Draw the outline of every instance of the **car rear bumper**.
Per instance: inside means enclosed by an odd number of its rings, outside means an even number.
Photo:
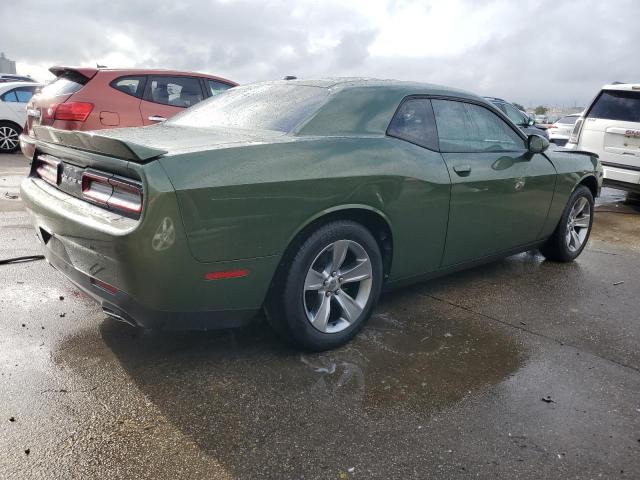
[[[146,307],[124,292],[120,291],[109,292],[94,281],[93,277],[85,274],[66,261],[51,248],[45,247],[44,252],[46,260],[50,265],[63,274],[74,284],[99,304],[106,315],[134,326],[154,330],[203,330],[238,327],[247,324],[257,313],[256,309],[244,310],[209,311],[186,312],[154,310]],[[56,241],[54,236],[49,242]]]
[[[29,177],[22,182],[21,193],[25,205],[30,214],[38,237],[44,246],[44,253],[48,262],[99,303],[109,315],[142,327],[172,330],[225,328],[243,325],[260,309],[279,259],[275,257],[266,257],[206,263],[197,261],[189,252],[173,194],[153,197],[157,213],[147,213],[143,222],[124,218],[116,219],[109,217],[110,213],[59,191],[41,180]],[[155,241],[168,221],[172,226],[171,243],[156,246]],[[209,279],[211,273],[235,271],[241,269],[248,273],[241,278]]]
[[[620,165],[603,162],[603,171],[604,177],[603,184],[606,186],[619,189],[638,193],[640,190],[640,168]]]

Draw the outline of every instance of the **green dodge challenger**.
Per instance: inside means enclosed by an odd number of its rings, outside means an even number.
[[[365,323],[383,290],[440,275],[536,247],[550,260],[567,262],[576,258],[586,246],[592,224],[594,200],[601,187],[602,171],[597,155],[581,152],[550,151],[544,137],[524,135],[506,116],[478,95],[428,84],[364,79],[323,79],[270,82],[234,88],[155,126],[95,132],[73,132],[33,126],[33,136],[21,137],[22,151],[33,161],[30,174],[20,188],[48,262],[100,303],[106,314],[142,327],[169,329],[232,327],[244,323],[264,307],[270,324],[282,335],[304,349],[330,349],[349,341]]]

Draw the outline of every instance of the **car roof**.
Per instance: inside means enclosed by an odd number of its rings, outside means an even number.
[[[633,84],[629,83],[615,83],[611,84],[603,85],[602,90],[616,90],[629,91],[633,90],[636,91],[640,91],[640,83]]]
[[[330,89],[332,93],[347,89],[362,88],[374,88],[384,90],[384,89],[404,92],[404,96],[414,94],[451,96],[487,101],[481,97],[466,91],[444,86],[433,84],[411,81],[406,81],[390,79],[381,79],[365,77],[326,77],[328,78],[284,80],[279,80],[261,83],[289,85],[296,85],[317,87]]]
[[[12,89],[16,87],[33,86],[43,86],[43,84],[38,82],[35,82],[18,81],[14,82],[6,82],[0,83],[0,89],[4,91]]]
[[[404,98],[415,95],[424,95],[459,98],[479,102],[497,111],[497,107],[493,106],[481,97],[461,90],[427,83],[386,79],[347,77],[345,78],[331,78],[280,80],[255,84],[255,86],[267,85],[295,86],[320,88],[328,91],[327,99],[310,118],[297,128],[297,134],[329,136],[349,134],[372,134],[377,135],[385,133],[391,119]],[[238,87],[239,89],[252,88],[252,84]]]
[[[234,81],[221,77],[197,72],[181,71],[177,70],[161,69],[127,68],[107,68],[85,67],[61,66],[54,66],[48,69],[52,73],[57,77],[64,73],[71,71],[76,72],[87,78],[91,78],[99,72],[107,72],[120,73],[123,75],[151,75],[155,74],[183,76],[195,76],[217,80],[230,84],[237,85]]]

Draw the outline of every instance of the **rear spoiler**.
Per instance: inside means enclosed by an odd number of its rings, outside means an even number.
[[[54,66],[48,69],[50,72],[57,77],[64,76],[80,76],[85,78],[83,79],[89,80],[95,76],[98,71],[98,68],[86,67],[74,67],[58,66]]]
[[[44,142],[89,152],[92,152],[131,161],[138,163],[142,163],[151,159],[167,153],[167,150],[160,149],[149,147],[132,142],[101,135],[97,132],[72,131],[56,129],[45,126],[34,126],[33,131],[37,140]]]

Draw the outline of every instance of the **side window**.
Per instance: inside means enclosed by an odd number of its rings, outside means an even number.
[[[145,99],[153,102],[171,106],[182,107],[187,108],[194,105],[203,100],[203,93],[198,79],[190,77],[151,76]]]
[[[18,102],[18,100],[14,89],[7,92],[3,94],[0,98],[3,102]]]
[[[114,80],[110,83],[111,87],[126,94],[131,95],[137,97],[142,97],[144,87],[145,83],[145,76],[129,76],[125,77],[120,77]]]
[[[212,80],[206,80],[210,93],[211,96],[214,96],[232,87],[231,85],[216,81]]]
[[[488,109],[478,105],[458,101],[433,99],[432,103],[436,121],[440,148],[441,152],[486,152],[517,151],[525,148],[524,140],[506,123],[499,117]]]
[[[14,90],[16,95],[18,103],[28,103],[35,91],[35,87],[19,87]]]
[[[505,104],[504,107],[505,112],[509,119],[517,125],[522,126],[527,124],[523,115],[520,111],[511,105]]]
[[[388,135],[394,137],[434,150],[438,150],[438,144],[436,126],[430,99],[414,98],[403,101],[393,118],[387,130]]]

